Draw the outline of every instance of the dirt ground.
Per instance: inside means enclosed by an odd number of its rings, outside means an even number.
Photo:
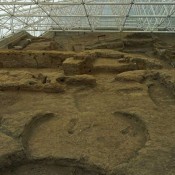
[[[0,50],[0,149],[0,175],[123,175],[175,175],[175,67],[174,36],[141,34],[124,35],[111,34],[103,36],[99,34],[78,35],[55,37],[54,41],[60,46],[47,49],[45,41],[37,42],[37,51],[35,42],[22,50]],[[46,44],[49,48],[49,39]]]

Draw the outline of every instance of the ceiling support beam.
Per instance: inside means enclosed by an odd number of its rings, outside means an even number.
[[[175,18],[175,15],[171,14],[173,15],[129,15],[126,17],[131,18],[169,18],[167,17]],[[33,14],[0,14],[0,17],[7,17],[5,16],[9,17],[13,16],[14,17],[48,17],[48,15],[47,14],[43,15],[35,14],[37,15]],[[90,17],[103,18],[123,18],[127,16],[124,15],[88,15],[89,19]],[[68,17],[72,18],[77,17],[87,17],[87,15],[70,15],[72,16],[68,15],[52,15],[52,17]]]
[[[28,31],[32,34],[38,36],[44,32],[42,31],[63,31],[67,32],[76,31],[87,31],[96,32],[100,31],[111,32],[123,32],[127,31],[130,32],[134,31],[141,32],[162,32],[175,33],[175,0],[129,0],[68,0],[8,0],[0,0],[0,38],[8,34],[22,30]]]
[[[123,21],[122,27],[121,30],[122,32],[124,28],[128,17],[129,17],[130,12],[134,3],[134,0],[131,0],[130,4],[129,9]]]
[[[130,3],[120,2],[84,2],[86,6],[87,5],[130,5]],[[61,2],[38,2],[39,5],[55,5],[53,6],[58,5],[82,5],[82,3],[72,2],[63,2],[59,1]],[[175,5],[175,2],[134,2],[134,5]],[[12,1],[8,1],[6,2],[0,2],[0,5],[35,5],[35,3],[29,2]]]
[[[91,29],[92,32],[93,30],[93,29],[89,16],[88,12],[86,8],[84,0],[82,0],[82,3],[86,16],[87,19],[90,27]]]
[[[57,23],[58,27],[62,28],[58,22],[44,9],[38,2],[37,0],[33,0],[34,3],[35,1],[35,3],[47,16],[47,17],[51,19],[51,21],[53,21],[56,25]],[[63,30],[64,32],[64,29]]]

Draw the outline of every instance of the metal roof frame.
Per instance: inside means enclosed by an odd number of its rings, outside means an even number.
[[[56,31],[75,32],[79,31],[84,32],[143,32],[158,32],[175,33],[175,0],[0,0],[0,38],[2,38],[9,34],[25,30],[29,32],[34,35],[37,34],[37,35],[41,34],[46,31]]]

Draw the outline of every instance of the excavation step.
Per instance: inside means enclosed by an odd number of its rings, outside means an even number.
[[[69,53],[50,51],[1,51],[0,54],[0,67],[3,68],[57,68],[62,65],[62,63],[65,59],[70,57],[74,55],[74,53]]]
[[[114,72],[118,73],[127,71],[131,70],[135,70],[137,69],[137,65],[134,63],[118,63],[120,62],[116,59],[104,58],[99,58],[101,59],[97,59],[94,63],[93,68],[94,72]]]
[[[76,85],[80,86],[78,85],[91,86],[95,86],[96,84],[96,79],[91,75],[84,74],[82,75],[66,76],[62,75],[64,76],[60,76],[55,80],[59,83],[64,84],[64,83],[68,85],[71,85],[78,86]]]
[[[101,173],[95,171],[98,171],[96,170],[87,170],[86,168],[82,168],[75,166],[68,166],[56,164],[52,164],[46,161],[47,162],[44,161],[37,163],[32,163],[24,165],[19,166],[14,169],[8,171],[3,173],[2,175],[17,175],[15,174],[22,175],[101,175]]]
[[[124,39],[123,42],[124,42],[124,46],[130,47],[137,46],[137,47],[140,46],[138,47],[143,46],[150,46],[148,47],[152,46],[149,44],[153,44],[153,39]]]
[[[127,48],[122,50],[126,53],[145,53],[149,51],[150,49],[146,47],[141,47],[143,48]]]
[[[110,41],[106,42],[103,42],[97,43],[93,45],[86,46],[85,50],[86,48],[86,50],[101,49],[109,49],[122,48],[123,46],[123,42],[119,41],[113,41],[109,42]]]
[[[78,58],[70,57],[72,58],[67,58],[63,63],[63,68],[65,75],[71,75],[80,74],[84,74],[90,72],[91,72],[92,66],[92,61],[90,59],[86,58]]]

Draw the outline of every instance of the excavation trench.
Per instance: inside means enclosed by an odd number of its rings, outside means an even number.
[[[99,168],[91,167],[84,167],[74,166],[70,164],[69,166],[64,160],[60,163],[56,163],[55,161],[48,161],[44,160],[42,161],[28,163],[17,166],[12,167],[5,171],[0,175],[100,175],[104,174],[97,169]]]

